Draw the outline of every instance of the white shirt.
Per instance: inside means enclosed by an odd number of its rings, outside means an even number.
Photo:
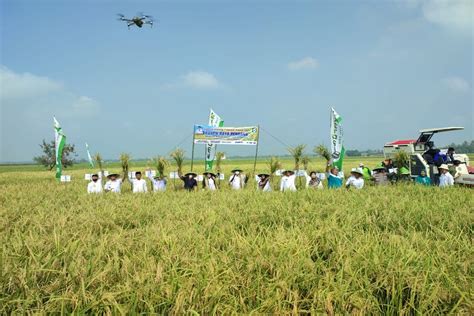
[[[280,184],[280,191],[297,191],[295,184],[296,175],[294,173],[293,175],[287,176],[282,176]]]
[[[452,175],[448,172],[444,174],[442,174],[440,175],[439,180],[439,185],[440,187],[444,187],[453,186],[454,184],[454,179]]]
[[[133,179],[132,182],[132,192],[135,193],[146,193],[147,191],[147,184],[145,180],[143,179],[137,180],[139,179]]]
[[[361,177],[358,178],[358,179],[353,176],[350,176],[346,182],[346,186],[349,185],[350,185],[356,188],[357,189],[362,189],[364,185],[364,179]]]
[[[264,192],[268,192],[272,191],[270,183],[270,180],[268,180],[262,190]],[[256,175],[255,178],[255,179],[257,183],[257,190],[261,189],[260,188],[261,178]]]
[[[312,180],[311,176],[308,175],[306,171],[305,172],[306,184],[306,188],[315,188],[319,189],[323,189],[323,185],[321,179],[319,179],[319,182],[317,186],[313,186],[311,187],[310,185],[310,181]]]
[[[167,182],[164,178],[160,180],[161,179],[155,179],[151,177],[149,178],[152,183],[153,189],[154,192],[165,191],[166,191],[166,186]]]
[[[92,181],[88,183],[87,190],[88,193],[102,193],[103,189],[100,180],[95,181],[97,182]]]
[[[244,184],[243,177],[243,175],[241,174],[235,175],[237,174],[233,174],[229,180],[229,184],[230,183],[232,189],[237,190],[242,189]]]
[[[121,188],[122,180],[120,179],[116,179],[115,181],[109,180],[105,183],[104,190],[109,191],[116,193],[120,193],[121,192]]]

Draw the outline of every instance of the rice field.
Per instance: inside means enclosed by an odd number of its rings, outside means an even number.
[[[0,166],[0,219],[1,239],[0,314],[34,313],[121,314],[135,313],[182,314],[359,314],[445,314],[470,315],[474,314],[473,259],[474,196],[472,189],[461,187],[446,189],[408,185],[384,187],[367,187],[362,190],[331,190],[263,193],[255,191],[255,183],[251,178],[247,189],[237,192],[224,187],[220,192],[201,191],[190,193],[172,188],[181,186],[180,181],[170,183],[166,193],[131,195],[128,183],[121,194],[87,195],[84,173],[92,172],[83,164],[64,172],[72,176],[72,183],[57,184],[52,173],[33,166]],[[233,167],[251,170],[254,162],[226,160],[223,166],[226,178]],[[359,158],[346,161],[347,172],[362,159],[372,168],[381,158]],[[144,170],[147,163],[132,163],[131,170]],[[267,171],[266,162],[258,161],[257,172]],[[311,164],[310,169],[323,170],[322,161]],[[108,171],[120,171],[117,163],[106,166]],[[282,168],[292,168],[292,162],[284,159]],[[194,171],[202,171],[204,165],[199,163]]]

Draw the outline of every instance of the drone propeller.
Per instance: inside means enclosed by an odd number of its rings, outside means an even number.
[[[118,19],[119,20],[124,20],[125,15],[124,17],[124,15],[119,13],[118,15],[117,13]]]

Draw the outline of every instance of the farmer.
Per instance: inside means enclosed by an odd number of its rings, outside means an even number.
[[[410,182],[411,180],[410,171],[404,166],[400,168],[399,173],[398,181],[403,182]]]
[[[120,176],[121,175],[113,173],[115,174],[110,174],[107,176],[108,180],[105,184],[104,186],[104,190],[107,192],[119,193],[121,192],[121,188],[122,180],[121,181]]]
[[[241,169],[235,168],[237,169],[232,170],[232,175],[229,180],[229,184],[232,189],[237,190],[243,189],[245,185],[247,178],[246,176]]]
[[[294,171],[290,170],[287,170],[283,172],[283,176],[281,177],[280,186],[280,191],[284,192],[287,191],[297,191],[295,184],[296,175],[295,175]]]
[[[469,172],[465,163],[463,163],[459,160],[454,160],[453,163],[454,172],[453,176],[455,180],[456,179],[462,175],[464,174],[468,174]]]
[[[270,175],[268,174],[260,174],[255,177],[257,184],[257,190],[265,192],[268,192],[272,191],[270,183]]]
[[[306,188],[321,189],[323,188],[323,185],[321,180],[316,172],[317,171],[311,171],[309,176],[305,170],[304,176],[305,174],[306,182]]]
[[[87,192],[90,193],[102,193],[103,191],[102,184],[99,180],[99,178],[98,174],[94,174],[91,176],[91,180],[89,183],[87,187]]]
[[[146,193],[147,191],[147,184],[145,180],[143,179],[142,178],[142,174],[140,171],[136,171],[138,172],[135,172],[135,179],[132,179],[132,192],[135,193]]]
[[[384,186],[389,184],[390,183],[388,179],[387,172],[384,166],[382,165],[373,169],[373,174],[372,178],[376,186]]]
[[[454,154],[455,156],[455,149],[453,147],[449,147],[446,154],[447,158],[447,162],[450,163],[454,163],[455,161]]]
[[[204,175],[202,183],[203,187],[203,189],[208,190],[214,191],[218,189],[216,181],[216,174],[215,174],[211,172],[206,172],[202,175]]]
[[[447,165],[446,164],[442,164],[438,167],[439,173],[440,171],[439,183],[439,187],[446,187],[453,186],[454,184],[454,180],[453,176],[449,173],[449,169]]]
[[[152,178],[151,174],[148,174],[148,178],[149,178],[152,184],[153,190],[155,192],[159,192],[166,191],[166,187],[167,183],[166,177],[161,175],[162,174],[157,174],[157,176],[153,177]]]
[[[352,168],[351,173],[351,175],[346,182],[346,188],[354,187],[354,188],[358,189],[362,189],[364,185],[363,173],[361,169],[359,168]]]
[[[196,191],[198,185],[196,180],[197,174],[192,172],[188,172],[190,173],[186,173],[184,176],[180,176],[180,179],[183,180],[184,184],[184,189],[188,190],[189,192],[194,191]]]
[[[342,187],[343,179],[343,174],[342,176],[339,172],[339,169],[336,167],[330,168],[330,166],[328,166],[326,170],[330,172],[327,172],[328,184],[328,188],[338,188]]]
[[[365,181],[369,181],[372,177],[372,173],[370,169],[369,168],[364,166],[364,163],[361,162],[359,165],[359,167],[362,171],[363,173],[363,177]]]
[[[427,175],[425,170],[423,170],[419,173],[421,174],[417,176],[415,180],[415,183],[420,184],[427,186],[430,186],[431,184],[431,180]]]

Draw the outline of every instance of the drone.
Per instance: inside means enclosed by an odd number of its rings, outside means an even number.
[[[130,30],[130,26],[134,25],[140,28],[145,24],[149,24],[151,28],[153,25],[154,21],[152,16],[143,14],[138,14],[134,17],[130,19],[126,18],[123,14],[116,14],[119,16],[118,20],[127,22],[127,25]]]

